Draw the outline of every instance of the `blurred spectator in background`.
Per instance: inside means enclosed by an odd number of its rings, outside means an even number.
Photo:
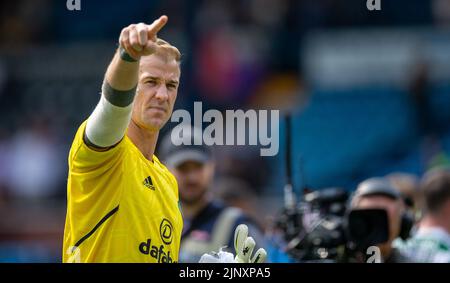
[[[401,246],[402,251],[417,262],[438,263],[450,263],[450,171],[441,169],[433,169],[424,176],[422,187],[426,208],[426,214],[421,222],[418,230],[411,239],[407,241],[405,245]]]
[[[3,1],[0,5],[0,42],[4,45],[8,45],[16,49],[20,45],[24,46],[31,41],[39,41],[47,38],[46,29],[48,29],[50,21],[52,9],[51,5],[52,1],[46,0],[38,0],[34,1],[11,1],[7,2]]]
[[[256,221],[262,226],[263,219],[260,218],[261,215],[259,210],[257,196],[255,191],[251,188],[247,182],[235,177],[227,176],[218,179],[215,183],[212,191],[215,199],[221,200],[227,205],[241,209],[244,213]]]
[[[9,162],[8,147],[7,132],[1,128],[0,129],[0,207],[1,207],[7,196],[8,187],[7,186],[7,181],[9,177],[8,170]]]
[[[238,146],[230,146],[225,145],[216,147],[214,153],[216,159],[221,161],[216,163],[215,169],[217,176],[227,176],[242,180],[248,184],[249,188],[256,194],[264,193],[267,188],[267,176],[271,173],[268,160],[260,156],[259,147],[250,145]],[[252,123],[251,123],[249,128],[258,126]],[[255,164],[258,164],[258,170],[255,170]],[[248,130],[246,130],[246,135],[249,135]],[[238,135],[236,131],[234,135]]]
[[[27,122],[12,134],[7,135],[5,130],[0,129],[0,216],[0,262],[59,262],[61,248],[60,244],[62,228],[64,223],[65,204],[58,197],[63,195],[65,191],[63,185],[65,178],[65,155],[49,126],[48,120],[38,115],[33,117],[23,117]]]
[[[249,228],[249,233],[254,239],[257,245],[256,250],[263,245],[263,235],[258,225],[238,208],[230,207],[213,198],[211,192],[215,171],[215,163],[210,146],[195,144],[202,144],[202,132],[198,129],[187,126],[183,127],[183,140],[190,140],[192,145],[183,145],[175,146],[170,134],[164,138],[160,152],[162,159],[177,179],[184,223],[180,249],[180,262],[198,262],[204,253],[217,252],[222,248],[226,246],[230,252],[234,252],[234,246],[233,241],[235,228],[240,224],[246,224]]]
[[[258,109],[278,109],[281,111],[292,111],[306,104],[308,97],[303,80],[299,73],[274,73],[266,76],[264,80],[257,86],[255,93],[250,102],[250,107]]]
[[[9,174],[8,187],[11,188],[9,193],[12,197],[38,200],[44,198],[56,195],[65,169],[63,163],[64,155],[59,152],[59,147],[48,127],[48,123],[38,117],[34,117],[29,120],[29,125],[24,127],[13,136],[9,148],[9,159],[8,170]]]
[[[389,235],[387,241],[378,245],[381,253],[381,262],[388,263],[402,263],[411,261],[401,253],[397,248],[393,247],[393,241],[402,234],[402,216],[405,210],[403,201],[399,192],[398,193],[386,178],[370,178],[359,184],[351,203],[352,208],[361,209],[385,209],[388,217]]]
[[[448,27],[450,24],[450,0],[433,0],[432,3],[432,11],[434,19],[436,25],[442,27]]]

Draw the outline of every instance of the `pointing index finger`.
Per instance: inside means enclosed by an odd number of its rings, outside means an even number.
[[[164,15],[158,19],[153,22],[148,28],[148,34],[152,37],[154,36],[164,27],[168,20],[168,17]]]

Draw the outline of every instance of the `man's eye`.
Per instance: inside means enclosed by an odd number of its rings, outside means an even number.
[[[167,87],[169,89],[176,89],[176,85],[174,84],[168,84]]]
[[[153,86],[157,85],[156,84],[156,81],[147,81],[146,84]]]

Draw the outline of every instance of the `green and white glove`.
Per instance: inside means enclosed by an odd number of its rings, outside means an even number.
[[[235,230],[234,241],[235,249],[236,253],[235,260],[238,263],[262,263],[266,260],[267,254],[263,248],[259,248],[256,252],[252,258],[251,257],[256,244],[253,238],[248,236],[248,226],[244,224],[239,224]]]
[[[236,253],[236,257],[232,253],[226,252],[221,249],[218,253],[214,252],[203,254],[199,262],[200,263],[263,263],[266,259],[267,255],[266,251],[262,248],[258,249],[254,256],[250,259],[252,253],[256,244],[253,238],[248,236],[248,226],[244,224],[239,224],[236,229],[234,236],[234,242]]]

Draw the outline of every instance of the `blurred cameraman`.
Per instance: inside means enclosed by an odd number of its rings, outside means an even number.
[[[437,263],[450,263],[450,170],[436,169],[425,174],[422,184],[422,188],[424,195],[426,211],[417,231],[414,235],[404,246],[400,246],[403,252],[413,259],[418,262]]]
[[[398,249],[394,248],[392,244],[394,240],[400,236],[402,229],[402,220],[405,209],[403,200],[400,194],[386,178],[370,178],[359,184],[351,203],[351,209],[383,209],[387,211],[389,229],[387,241],[376,246],[380,249],[381,257],[380,261],[386,263],[395,263],[410,262],[410,260],[401,253]]]
[[[423,198],[420,186],[420,180],[415,175],[401,172],[395,172],[384,176],[401,195],[403,199],[405,204],[405,208],[410,214],[413,218],[415,222],[419,222],[422,217],[423,213]]]

